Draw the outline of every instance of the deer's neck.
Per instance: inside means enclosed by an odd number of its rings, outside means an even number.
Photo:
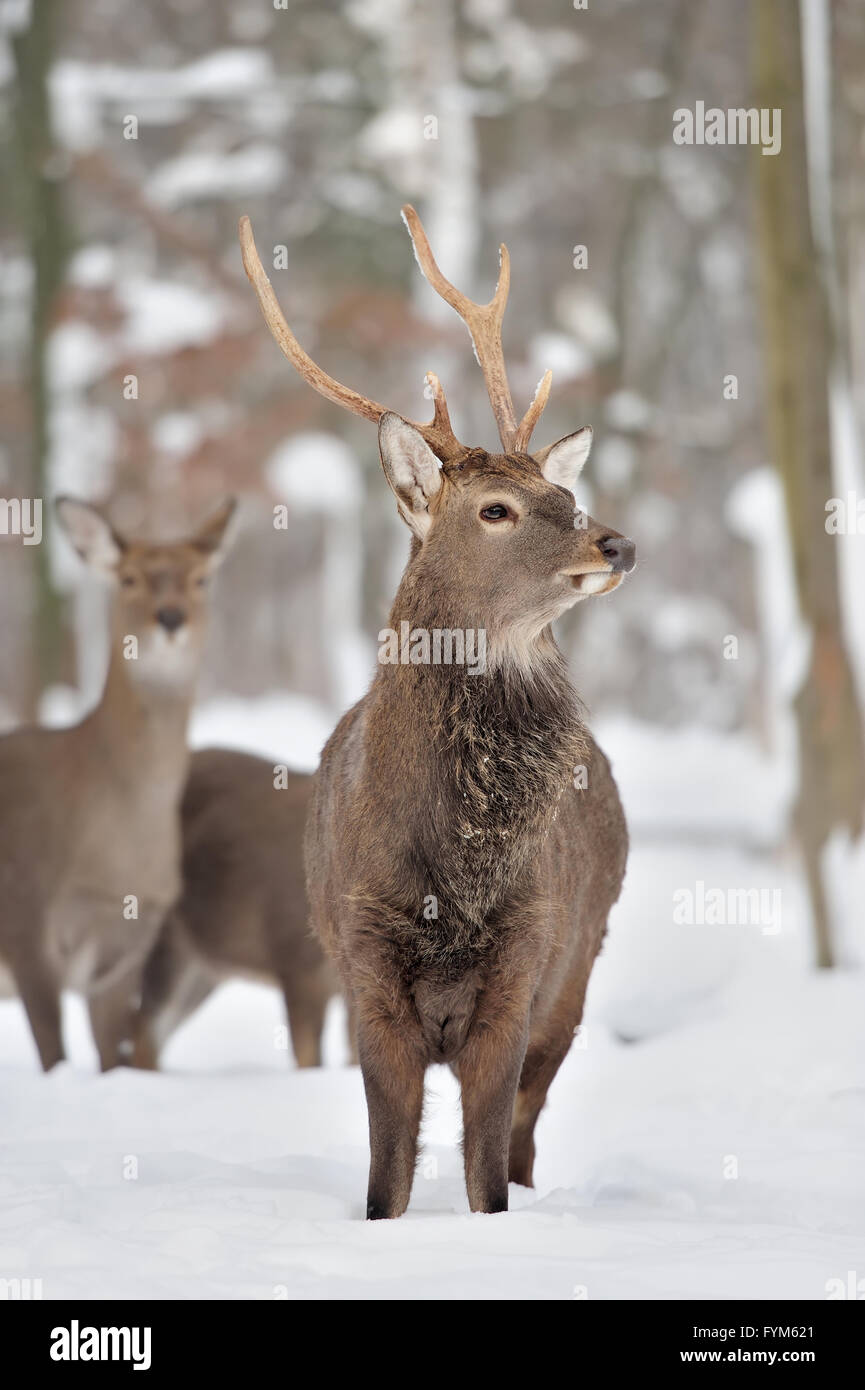
[[[430,949],[435,952],[450,932],[453,957],[473,948],[498,907],[536,870],[538,858],[566,787],[573,785],[574,768],[586,758],[586,741],[578,698],[569,681],[565,661],[548,631],[540,643],[538,659],[524,670],[506,666],[473,675],[466,666],[398,663],[381,666],[374,688],[373,745],[382,752],[380,775],[395,812],[395,822],[407,845],[418,878],[409,888],[417,903],[431,894],[439,900],[439,916],[431,933]],[[433,615],[416,604],[404,605],[399,596],[391,615],[392,628],[411,618],[413,627],[427,626]]]
[[[121,771],[126,762],[135,777],[158,775],[173,783],[183,783],[187,765],[187,726],[195,689],[195,671],[184,664],[181,671],[162,676],[139,664],[140,659],[124,658],[122,634],[115,633],[112,637],[110,661],[101,700],[85,723],[88,732],[110,756],[114,766]]]

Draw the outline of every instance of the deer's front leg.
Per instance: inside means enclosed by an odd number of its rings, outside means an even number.
[[[373,1013],[360,1002],[358,1010],[358,1049],[368,1108],[370,1143],[370,1165],[367,1206],[367,1219],[397,1218],[404,1212],[409,1202],[417,1154],[418,1137],[422,1111],[426,1060],[418,1025],[408,1012],[398,1017],[377,1010]]]
[[[12,964],[13,975],[28,1018],[43,1070],[47,1072],[65,1058],[62,1035],[60,991],[60,982],[54,969],[37,949]]]
[[[99,1056],[101,1071],[106,1072],[118,1066],[132,1066],[138,1022],[137,1018],[141,994],[142,966],[135,966],[114,984],[88,996],[88,1006],[91,1028]]]
[[[152,907],[142,905],[140,919],[134,923],[134,937],[119,932],[112,913],[97,921],[97,954],[87,993],[91,1027],[103,1072],[122,1066],[132,1066],[140,1025],[139,1021],[145,969],[149,952],[157,938],[163,913]]]
[[[528,1014],[486,1020],[482,1003],[456,1067],[461,1086],[464,1133],[464,1161],[466,1185],[471,1211],[493,1213],[508,1210],[508,1158],[513,1107],[528,1039]]]

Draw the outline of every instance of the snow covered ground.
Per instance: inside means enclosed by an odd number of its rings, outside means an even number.
[[[423,1149],[409,1213],[397,1223],[365,1223],[366,1117],[359,1071],[345,1065],[342,1007],[334,1004],[328,1023],[325,1069],[296,1073],[278,1044],[282,1014],[276,992],[242,983],[227,985],[171,1040],[163,1074],[98,1073],[81,1001],[65,1001],[70,1062],[45,1079],[37,1072],[32,1044],[18,1002],[0,1003],[0,1279],[40,1279],[44,1297],[126,1298],[826,1298],[829,1281],[865,1277],[865,1019],[861,973],[852,968],[819,977],[810,971],[801,891],[790,863],[718,826],[717,808],[728,805],[723,768],[740,780],[745,754],[730,747],[686,748],[689,768],[719,790],[714,814],[686,840],[681,827],[665,831],[662,808],[675,802],[653,779],[653,747],[634,730],[609,727],[607,738],[637,830],[627,885],[592,985],[586,1025],[555,1083],[540,1125],[535,1191],[512,1188],[510,1213],[492,1217],[469,1214],[461,1174],[457,1085],[443,1068],[430,1073]],[[757,923],[676,924],[673,895],[697,884],[778,893],[781,912]],[[654,826],[642,812],[651,785],[659,813]],[[200,728],[218,738],[220,719],[212,710]],[[277,722],[264,721],[269,754]]]

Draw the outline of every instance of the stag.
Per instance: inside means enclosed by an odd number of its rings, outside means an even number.
[[[500,336],[511,276],[507,249],[501,246],[499,283],[488,305],[472,302],[443,277],[414,208],[402,209],[423,274],[468,326],[501,439],[500,454],[461,444],[453,431],[439,378],[428,376],[434,407],[432,422],[415,424],[330,378],[303,350],[287,323],[260,261],[248,218],[239,226],[244,265],[272,335],[299,374],[326,399],[378,424],[381,464],[413,543],[389,619],[392,630],[472,629],[487,634],[484,673],[451,663],[381,663],[366,695],[344,716],[325,747],[315,782],[306,835],[307,878],[313,926],[338,966],[356,1023],[357,1043],[368,1107],[371,1157],[366,1215],[371,1219],[399,1217],[410,1201],[427,1067],[449,1064],[461,1084],[466,1188],[471,1210],[490,1213],[508,1208],[508,1182],[532,1186],[535,1124],[581,1020],[588,978],[625,876],[627,830],[609,763],[587,728],[551,625],[580,599],[612,592],[634,565],[634,544],[577,508],[574,489],[592,443],[588,427],[530,453],[531,436],[549,397],[552,373],[546,372],[525,414],[517,421]]]

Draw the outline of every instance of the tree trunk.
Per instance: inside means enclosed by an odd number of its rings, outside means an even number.
[[[53,143],[48,82],[60,5],[57,0],[33,0],[29,27],[15,34],[12,43],[16,73],[13,136],[16,169],[15,188],[17,220],[34,269],[27,362],[31,421],[30,468],[22,493],[47,502],[50,406],[46,351],[52,309],[63,278],[67,247],[57,155]],[[47,539],[26,552],[32,566],[34,658],[23,696],[26,717],[33,717],[40,693],[59,673],[62,627],[62,603],[51,582]]]
[[[786,0],[754,0],[752,45],[755,105],[782,111],[782,147],[778,156],[765,156],[754,146],[759,234],[759,271],[766,353],[767,419],[770,447],[783,484],[799,609],[813,637],[808,669],[795,702],[800,758],[800,779],[795,818],[803,853],[814,922],[818,966],[834,965],[834,952],[822,863],[824,847],[834,831],[845,828],[854,836],[861,834],[865,796],[865,744],[852,671],[844,645],[835,538],[826,531],[826,502],[834,495],[829,410],[829,378],[833,355],[831,318],[813,237],[809,197],[799,6]]]

